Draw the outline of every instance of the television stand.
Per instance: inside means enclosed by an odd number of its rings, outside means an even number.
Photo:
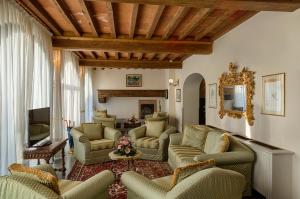
[[[48,140],[52,143],[50,144],[45,146],[37,147],[33,147],[25,148],[23,152],[24,159],[37,159],[38,166],[40,163],[40,159],[44,159],[45,160],[48,165],[50,161],[50,160],[57,152],[61,150],[62,152],[62,168],[56,169],[54,170],[57,171],[61,171],[63,176],[65,176],[65,170],[66,172],[65,163],[65,155],[64,150],[66,143],[67,139],[61,139],[57,140]]]

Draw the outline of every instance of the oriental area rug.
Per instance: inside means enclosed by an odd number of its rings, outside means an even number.
[[[117,179],[120,179],[122,173],[128,170],[127,161],[117,161],[115,164],[111,161],[97,164],[82,166],[80,162],[76,161],[71,171],[67,177],[67,179],[71,180],[80,181],[84,181],[98,173],[104,170],[111,170],[116,173]],[[172,171],[170,167],[167,162],[152,161],[144,160],[136,160],[134,164],[135,166],[136,172],[150,179],[160,178],[161,177],[167,176],[172,174]],[[110,199],[126,199],[127,191],[125,187],[117,180],[115,183],[110,186],[109,193]]]

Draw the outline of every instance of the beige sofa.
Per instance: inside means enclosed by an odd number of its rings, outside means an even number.
[[[252,173],[255,156],[254,152],[248,147],[237,140],[234,137],[230,136],[229,137],[230,144],[227,152],[221,153],[209,153],[209,149],[209,148],[213,147],[216,141],[225,131],[213,129],[206,126],[197,125],[199,131],[207,131],[207,136],[205,142],[205,148],[207,149],[208,153],[204,152],[204,148],[202,149],[197,148],[189,146],[182,145],[182,140],[185,132],[176,134],[170,135],[170,143],[168,153],[168,162],[170,166],[174,169],[183,166],[187,164],[194,163],[198,161],[203,161],[209,159],[215,159],[217,167],[233,170],[238,172],[242,174],[246,177],[246,188],[244,193],[245,197],[251,195],[252,179]]]

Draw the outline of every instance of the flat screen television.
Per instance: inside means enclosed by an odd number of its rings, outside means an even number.
[[[29,110],[28,114],[29,118],[28,132],[28,147],[33,147],[44,146],[51,143],[50,138],[50,108],[48,107],[44,107],[46,108],[42,108]]]

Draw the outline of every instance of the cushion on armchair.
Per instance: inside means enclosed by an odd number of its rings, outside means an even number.
[[[138,147],[145,148],[158,149],[159,145],[159,139],[155,137],[142,137],[144,138],[140,138],[135,141],[135,146]]]
[[[195,127],[190,125],[186,125],[184,129],[183,139],[182,140],[182,144],[183,146],[187,146],[194,147],[198,149],[203,150],[204,148],[205,143],[208,131],[204,128],[200,129],[202,128]]]
[[[88,140],[98,140],[103,139],[103,131],[102,124],[100,123],[83,123],[82,126],[84,134],[90,139]]]
[[[58,194],[60,194],[60,191],[58,185],[58,178],[50,173],[39,169],[33,168],[28,167],[21,164],[15,164],[17,163],[10,165],[8,169],[13,175],[18,175],[26,177],[31,179],[46,186],[51,189]]]
[[[227,133],[221,133],[217,131],[212,131],[208,133],[207,138],[205,145],[204,150],[205,153],[210,154],[222,153],[228,151],[229,145],[230,145],[229,136]]]
[[[186,178],[199,171],[202,170],[209,168],[210,168],[216,165],[216,164],[215,160],[211,159],[209,159],[209,160],[192,164],[187,165],[183,167],[176,168],[174,171],[172,182],[172,186],[174,186]]]
[[[160,136],[163,132],[165,128],[165,121],[147,121],[145,122],[146,126],[146,137],[156,137],[156,138],[160,137]]]
[[[100,140],[96,140],[90,141],[91,145],[91,151],[96,151],[106,149],[110,149],[114,147],[114,141],[112,140],[106,139],[102,139]]]

